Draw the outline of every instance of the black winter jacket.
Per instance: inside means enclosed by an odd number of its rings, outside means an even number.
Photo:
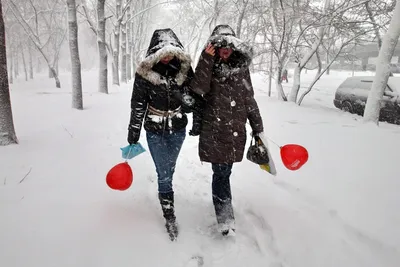
[[[163,29],[154,31],[146,57],[140,64],[136,72],[131,100],[131,115],[128,129],[136,143],[139,139],[142,126],[144,119],[144,129],[151,132],[160,133],[177,131],[185,128],[188,122],[186,114],[192,111],[194,107],[195,99],[198,98],[195,94],[191,92],[188,86],[193,74],[190,56],[184,52],[184,48],[177,37],[171,29]],[[167,65],[159,62],[164,56],[173,55],[174,59]]]

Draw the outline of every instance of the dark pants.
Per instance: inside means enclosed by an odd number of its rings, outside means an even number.
[[[232,170],[232,164],[212,164],[213,174],[212,189],[213,201],[218,224],[230,223],[234,221],[234,216],[232,204],[232,199],[230,183],[230,177]]]
[[[173,192],[173,188],[172,184],[173,176],[175,169],[177,159],[184,140],[186,135],[186,129],[185,129],[171,133],[157,134],[158,133],[147,132],[146,135],[149,149],[155,165],[158,177],[158,192],[164,194]]]

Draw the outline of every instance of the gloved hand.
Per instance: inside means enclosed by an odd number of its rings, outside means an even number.
[[[197,123],[194,123],[191,130],[189,131],[189,135],[192,136],[196,136],[200,135],[201,131],[201,124]]]
[[[257,142],[261,140],[259,136],[260,133],[256,132],[253,131],[251,134],[253,138],[254,136],[255,141]]]
[[[182,95],[182,101],[184,105],[188,107],[192,107],[194,105],[195,101],[195,99],[189,94],[186,93]]]
[[[133,130],[129,130],[128,132],[128,136],[127,140],[130,145],[135,144],[137,143],[139,139],[139,135],[134,132]]]

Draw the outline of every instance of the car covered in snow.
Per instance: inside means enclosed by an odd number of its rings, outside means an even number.
[[[367,99],[373,83],[374,76],[356,76],[347,78],[337,89],[333,102],[336,107],[342,110],[353,114],[357,114],[363,116]],[[388,83],[386,87],[381,105],[380,118],[378,120],[400,125],[400,77],[389,77]]]

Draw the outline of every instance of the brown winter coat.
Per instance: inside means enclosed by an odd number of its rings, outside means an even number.
[[[246,122],[248,118],[253,131],[257,133],[263,132],[263,125],[258,106],[255,100],[249,71],[248,67],[251,61],[251,50],[240,40],[234,37],[233,32],[229,26],[215,29],[209,41],[216,47],[216,56],[214,57],[208,54],[203,51],[196,68],[194,77],[191,83],[192,90],[197,93],[203,95],[205,102],[205,106],[203,111],[202,128],[200,135],[199,146],[199,155],[201,161],[214,163],[232,163],[242,161],[244,153],[246,141]],[[234,53],[230,56],[229,60],[232,64],[222,64],[218,56],[218,46],[226,46],[227,44],[233,47]]]

